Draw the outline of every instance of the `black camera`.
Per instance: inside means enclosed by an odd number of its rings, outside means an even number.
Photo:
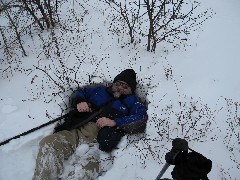
[[[188,143],[185,139],[177,138],[172,141],[172,150],[171,148],[170,152],[166,153],[165,158],[166,162],[172,165],[177,165],[180,160],[180,156],[183,155],[188,152]]]
[[[171,173],[173,179],[183,180],[190,179],[197,179],[208,180],[207,174],[211,171],[212,165],[212,161],[201,154],[193,150],[188,147],[188,143],[185,139],[177,138],[172,141],[172,148],[165,156],[166,163],[157,177],[156,180],[168,180],[166,179],[161,179],[162,176],[167,169],[170,165],[175,165],[172,172]],[[190,152],[187,151],[190,150]]]

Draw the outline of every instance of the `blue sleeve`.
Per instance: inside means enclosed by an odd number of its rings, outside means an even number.
[[[75,108],[76,107],[78,103],[83,102],[89,102],[89,99],[91,95],[94,91],[94,88],[82,88],[78,90],[75,94],[72,100],[72,106]]]
[[[87,88],[83,88],[78,90],[76,94],[76,97],[75,98],[77,99],[78,103],[81,102],[88,102],[91,95],[94,91],[95,88],[90,88],[91,87]]]
[[[133,122],[140,120],[145,119],[149,116],[147,116],[147,111],[145,107],[138,101],[135,101],[133,105],[131,106],[129,115],[121,118],[116,118],[115,121],[117,126],[121,126],[121,125]]]
[[[77,104],[81,102],[87,102],[92,103],[90,104],[96,107],[99,107],[103,105],[104,103],[108,102],[111,98],[111,97],[108,93],[107,88],[104,86],[99,86],[97,87],[87,87],[79,90],[76,94],[76,100]]]

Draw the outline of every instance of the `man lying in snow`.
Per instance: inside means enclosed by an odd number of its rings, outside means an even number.
[[[133,132],[140,130],[140,126],[139,122],[142,122],[147,119],[146,107],[140,102],[134,93],[137,84],[136,79],[136,72],[132,69],[126,69],[115,77],[112,85],[108,87],[102,86],[94,88],[88,87],[78,90],[74,99],[73,100],[73,104],[77,111],[71,118],[76,121],[79,117],[79,121],[80,121],[92,114],[97,110],[101,109],[101,113],[82,126],[75,129],[69,127],[64,130],[59,129],[53,134],[42,139],[39,144],[39,150],[36,162],[36,166],[33,178],[35,180],[52,180],[59,179],[63,171],[63,162],[71,156],[79,145],[85,143],[91,143],[97,140],[100,150],[108,152],[112,151],[118,144],[122,137],[132,129]],[[99,164],[95,161],[90,161],[84,168],[87,172],[99,172]],[[88,179],[90,178],[88,173],[86,173],[84,178]],[[73,125],[72,127],[77,127]]]

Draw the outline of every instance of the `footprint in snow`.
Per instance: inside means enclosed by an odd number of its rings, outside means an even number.
[[[2,109],[1,107],[1,112],[4,114],[8,114],[13,112],[17,110],[18,109],[17,106],[11,105],[3,105]]]

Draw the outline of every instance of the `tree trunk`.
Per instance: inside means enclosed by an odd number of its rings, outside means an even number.
[[[35,0],[37,1],[33,1],[38,7],[38,8],[40,11],[46,23],[48,29],[49,29],[51,25],[50,24],[49,19],[47,15],[44,10],[43,6],[41,4],[40,0]]]
[[[49,20],[51,24],[52,27],[56,26],[55,25],[53,17],[53,13],[50,0],[47,1],[45,0],[45,4],[47,8],[48,12]]]
[[[44,28],[39,19],[39,18],[36,17],[35,13],[31,10],[26,1],[27,0],[22,0],[23,4],[24,4],[24,8],[31,14],[35,21],[39,26],[41,29],[42,30],[44,30]]]
[[[1,27],[0,28],[0,32],[2,36],[4,44],[4,49],[6,53],[6,54],[10,56],[11,59],[12,56],[10,50],[9,51],[10,47],[8,45],[6,36],[5,36],[3,31]]]
[[[150,51],[151,49],[151,41],[153,37],[152,38],[154,30],[153,21],[153,12],[151,7],[150,4],[149,0],[145,0],[145,4],[147,8],[147,10],[149,21],[149,27],[148,38],[147,51]]]
[[[16,25],[15,24],[15,23],[8,12],[7,10],[6,13],[10,21],[11,26],[12,25],[17,37],[18,42],[20,46],[20,47],[22,50],[24,56],[27,56],[26,52],[22,44],[21,39],[20,33],[19,33]]]

